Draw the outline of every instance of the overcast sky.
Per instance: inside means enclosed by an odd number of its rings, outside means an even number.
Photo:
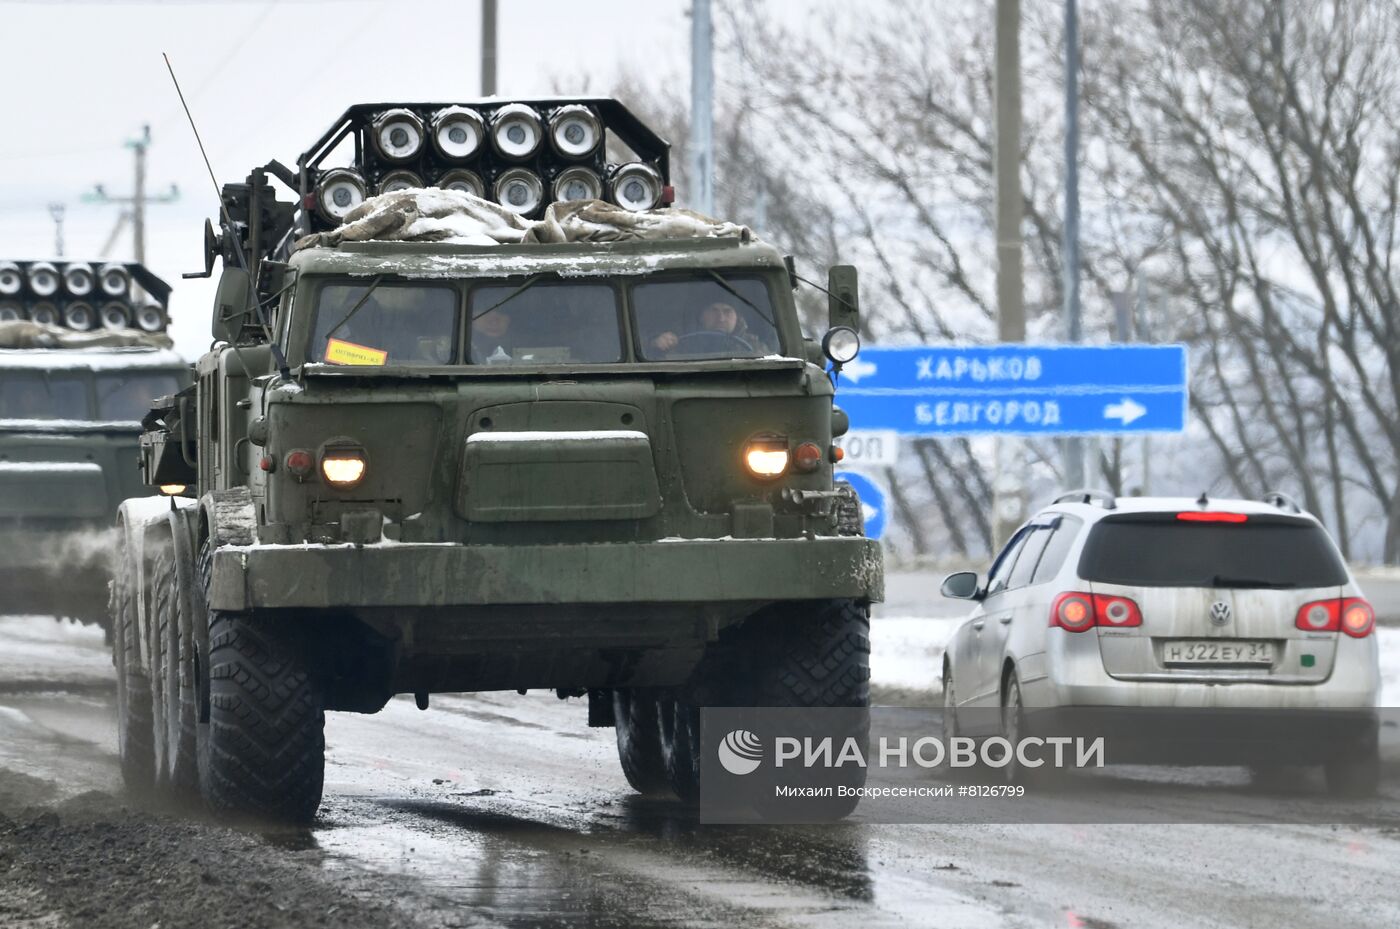
[[[479,92],[479,3],[473,0],[284,0],[280,2],[173,0],[139,3],[0,0],[0,30],[6,38],[0,57],[0,87],[4,88],[0,146],[0,258],[39,258],[53,255],[54,229],[47,204],[66,203],[66,256],[96,259],[117,221],[119,207],[82,202],[97,181],[115,196],[131,192],[133,159],[123,143],[151,124],[148,190],[158,192],[179,185],[179,201],[148,208],[147,264],[175,287],[171,310],[177,347],[191,359],[206,349],[212,285],[205,281],[181,282],[180,273],[202,268],[200,228],[217,203],[160,54],[169,52],[221,182],[241,180],[250,168],[276,158],[289,165],[351,103],[387,100],[445,100],[475,97]],[[688,84],[689,0],[500,0],[498,91],[506,97],[561,93],[587,75],[590,93],[606,92],[620,70]],[[132,239],[128,233],[116,242],[111,258],[132,258]]]

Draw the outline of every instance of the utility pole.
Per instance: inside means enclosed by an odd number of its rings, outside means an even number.
[[[996,0],[994,108],[995,112],[996,230],[998,337],[1003,344],[1026,341],[1022,252],[1022,192],[1020,175],[1021,83],[1019,52],[1020,0]],[[1025,519],[1027,492],[1024,479],[1025,465],[1023,444],[1016,437],[999,437],[996,444],[996,473],[994,481],[994,546],[1003,544]]]
[[[55,225],[55,246],[54,257],[61,259],[64,255],[64,221],[66,209],[65,204],[59,202],[49,203],[49,211]]]
[[[147,204],[158,204],[174,202],[179,198],[178,188],[172,183],[167,193],[151,196],[146,194],[146,158],[151,139],[149,125],[144,125],[140,138],[126,142],[126,146],[134,151],[135,161],[135,171],[133,193],[131,197],[116,197],[108,195],[102,183],[95,185],[93,192],[84,195],[83,201],[110,204],[119,204],[129,206],[129,213],[133,228],[134,258],[139,263],[145,263],[145,209]]]
[[[497,0],[482,0],[482,24],[481,91],[483,96],[494,96],[497,92]]]
[[[1065,46],[1065,137],[1064,141],[1065,207],[1063,234],[1063,277],[1065,333],[1068,343],[1082,342],[1082,328],[1079,283],[1080,269],[1078,168],[1079,133],[1078,118],[1078,79],[1079,65],[1077,0],[1065,0],[1064,40]],[[1076,489],[1086,485],[1085,444],[1083,437],[1071,436],[1064,441],[1066,483],[1068,488]]]
[[[706,215],[714,214],[713,98],[712,25],[710,0],[693,0],[692,17],[691,157],[691,180],[694,194],[687,198],[695,211]]]

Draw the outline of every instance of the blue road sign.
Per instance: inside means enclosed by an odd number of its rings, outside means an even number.
[[[837,404],[850,415],[852,429],[890,429],[913,435],[1033,434],[1048,435],[1179,432],[1185,429],[1187,405],[1187,359],[1185,345],[1118,344],[1097,346],[1005,344],[986,346],[924,346],[893,348],[865,347],[855,361],[843,368],[837,390]]]
[[[869,477],[855,472],[843,471],[835,479],[849,482],[858,494],[861,502],[866,536],[872,539],[879,539],[887,522],[885,492]]]

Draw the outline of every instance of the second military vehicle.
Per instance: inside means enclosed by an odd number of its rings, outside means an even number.
[[[834,438],[846,430],[820,346],[799,330],[790,264],[743,228],[660,207],[669,199],[667,146],[613,99],[354,106],[289,170],[275,162],[222,190],[221,235],[206,227],[210,266],[223,262],[212,326],[217,345],[197,363],[197,384],[153,409],[143,441],[148,482],[191,484],[193,495],[165,514],[134,503],[121,512],[123,572],[115,593],[123,765],[129,784],[200,793],[215,810],[305,821],[322,797],[324,711],[376,712],[395,694],[414,694],[425,709],[432,693],[547,688],[587,698],[589,724],[615,727],[623,771],[636,789],[698,796],[699,708],[709,705],[865,707],[868,703],[868,609],[884,584],[879,546],[862,535],[855,496],[833,482]],[[858,314],[854,269],[832,269],[829,353],[836,362],[855,357]],[[297,192],[293,204],[272,197],[274,179]],[[328,168],[329,154],[349,149],[349,166]],[[611,165],[606,152],[627,148],[635,160]]]
[[[172,350],[165,334],[170,287],[139,264],[71,261],[0,262],[0,592],[0,612],[67,616],[95,623],[106,623],[114,513],[123,499],[153,492],[143,484],[138,466],[140,424],[154,398],[174,393],[190,382],[189,366]]]

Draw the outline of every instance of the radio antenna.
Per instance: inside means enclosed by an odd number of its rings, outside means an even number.
[[[198,129],[168,55],[163,52],[162,56],[194,136],[219,203],[221,222],[226,237],[235,236],[233,223]],[[290,379],[289,368],[284,354],[274,338],[263,311],[262,303],[258,296],[256,282],[250,280],[249,296],[259,325],[267,340],[280,373],[284,379]],[[232,249],[236,256],[240,269],[249,274],[246,258],[236,239],[230,239],[234,244]],[[259,204],[251,203],[251,209],[261,209]]]

